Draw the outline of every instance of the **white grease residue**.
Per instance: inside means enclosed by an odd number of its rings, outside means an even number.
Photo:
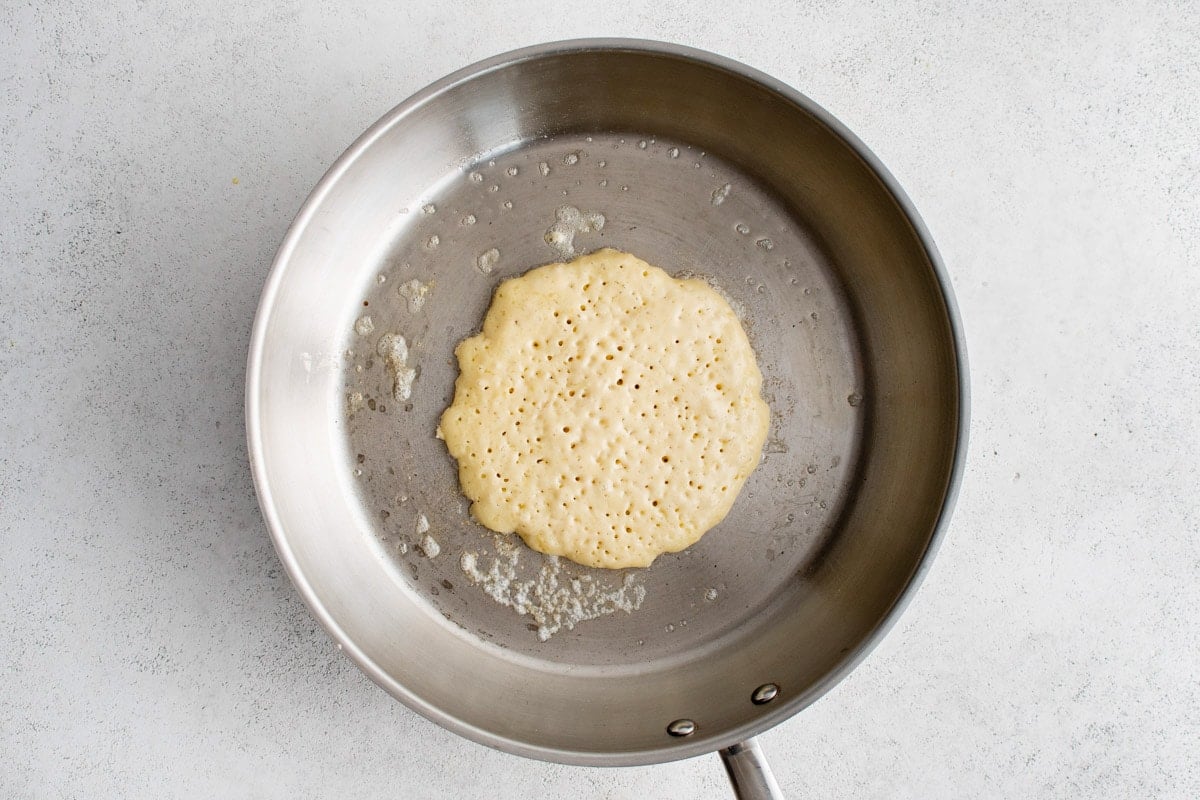
[[[391,377],[393,385],[392,389],[394,398],[398,401],[408,400],[411,396],[413,384],[417,375],[417,370],[408,365],[409,349],[406,340],[402,335],[390,333],[384,335],[379,341],[376,353],[384,359],[386,369]]]
[[[480,273],[486,275],[491,273],[499,259],[500,253],[497,248],[491,248],[476,258],[476,267]]]
[[[579,161],[579,152],[568,152],[563,158],[563,164],[570,166],[576,165]]]
[[[425,534],[430,530],[430,524],[425,514],[419,514],[415,527],[415,531],[418,536]]]
[[[429,215],[435,214],[437,210],[436,205],[432,203],[428,203],[422,206],[422,210],[424,214]]]
[[[516,166],[511,166],[506,169],[507,175],[512,176],[517,176],[519,173],[519,168]]]
[[[585,212],[573,206],[565,205],[556,210],[556,221],[546,232],[544,236],[546,243],[559,252],[562,257],[569,257],[575,255],[574,238],[576,234],[597,232],[603,229],[606,221],[604,214],[592,211]]]
[[[519,556],[518,545],[504,537],[496,537],[496,555],[486,567],[482,566],[480,554],[466,551],[460,559],[460,567],[466,575],[498,604],[514,609],[517,613],[531,616],[537,625],[538,639],[543,642],[562,629],[572,630],[579,623],[619,611],[631,613],[642,606],[646,592],[645,587],[637,583],[633,573],[628,573],[618,586],[586,574],[570,579],[563,575],[560,560],[554,556],[542,556],[543,562],[535,578],[523,579],[518,574]]]
[[[360,392],[352,392],[347,395],[347,409],[348,413],[354,413],[361,409],[365,404],[365,400],[363,394]]]
[[[539,163],[538,167],[540,173],[543,177],[549,175],[550,171],[550,167],[545,161]]]
[[[440,554],[441,550],[440,546],[432,536],[426,534],[422,540],[420,546],[426,557],[431,559],[435,558]]]
[[[420,312],[426,301],[426,298],[430,290],[430,285],[421,283],[418,279],[412,279],[398,287],[398,294],[406,301],[408,312],[414,314]]]
[[[718,589],[709,587],[706,591],[705,595],[705,599],[711,602],[716,600],[718,596]]]
[[[361,336],[367,336],[373,332],[375,327],[372,318],[368,315],[363,315],[358,318],[354,324],[354,329],[357,334]]]
[[[717,206],[721,205],[728,197],[731,192],[732,188],[731,184],[727,183],[717,189],[713,190],[711,197],[711,201],[712,205]]]
[[[435,234],[428,237],[426,244],[427,249],[436,249],[440,243],[440,237],[436,234]]]

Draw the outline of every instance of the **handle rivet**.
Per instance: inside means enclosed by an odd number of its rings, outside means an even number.
[[[751,699],[754,704],[759,705],[767,704],[776,698],[779,692],[779,686],[774,683],[769,683],[759,686],[752,694]]]
[[[667,727],[667,731],[671,736],[678,737],[686,737],[692,735],[695,731],[697,727],[695,721],[688,719],[679,719],[670,723]]]

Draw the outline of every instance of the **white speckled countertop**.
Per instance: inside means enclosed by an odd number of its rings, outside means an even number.
[[[952,528],[924,586],[900,624],[858,670],[817,704],[761,738],[783,787],[794,798],[1200,797],[1200,310],[1200,10],[1193,4],[819,3],[813,8],[763,2],[613,3],[605,8],[557,3],[155,3],[0,3],[0,596],[0,796],[10,798],[728,797],[716,756],[652,768],[601,770],[547,765],[491,751],[444,732],[389,698],[334,649],[284,577],[257,509],[245,455],[242,417],[244,360],[256,301],[275,248],[307,191],[358,132],[413,90],[475,59],[519,46],[569,36],[618,35],[670,39],[736,57],[801,89],[843,120],[880,156],[909,192],[943,252],[966,323],[974,391],[971,459]]]

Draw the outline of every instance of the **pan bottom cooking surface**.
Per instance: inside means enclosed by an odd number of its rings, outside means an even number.
[[[394,226],[372,262],[342,266],[356,271],[362,298],[347,310],[335,352],[342,352],[339,426],[346,453],[341,465],[357,491],[368,539],[404,588],[456,626],[495,644],[537,659],[582,666],[637,665],[707,648],[748,623],[818,557],[823,541],[834,531],[855,469],[862,428],[863,377],[851,313],[816,241],[791,211],[754,178],[686,141],[656,138],[650,130],[537,137],[463,163],[421,195],[396,195]],[[677,275],[698,275],[720,289],[739,313],[757,354],[773,419],[764,458],[726,519],[686,552],[663,555],[648,569],[595,570],[535,553],[514,536],[498,537],[470,519],[451,458],[435,435],[437,419],[453,397],[455,344],[476,332],[497,283],[536,266],[573,257],[569,249],[548,244],[572,209],[603,223],[599,230],[573,232],[575,253],[609,246],[630,252]],[[407,368],[417,371],[410,398],[396,397],[395,366],[382,354],[398,334],[408,347]],[[514,611],[522,589],[533,598],[534,615]],[[475,582],[464,568],[477,577],[496,565],[496,575]]]

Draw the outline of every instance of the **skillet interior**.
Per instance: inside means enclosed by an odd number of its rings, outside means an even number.
[[[648,43],[591,42],[551,45],[499,57],[447,78],[391,112],[347,152],[316,190],[281,248],[257,320],[248,379],[249,447],[264,510],[284,562],[316,614],[375,681],[417,710],[464,735],[517,753],[573,763],[635,764],[690,756],[744,739],[814,700],[863,655],[914,581],[943,519],[963,444],[961,352],[934,253],[895,187],[861,146],[807,99],[739,65],[686,49]],[[588,620],[541,643],[526,618],[498,605],[463,575],[458,559],[469,550],[486,563],[496,549],[489,534],[467,518],[451,461],[432,431],[454,388],[453,345],[476,329],[498,280],[559,257],[541,238],[562,204],[605,214],[604,230],[575,240],[580,249],[617,246],[673,272],[694,271],[715,281],[742,313],[763,369],[774,420],[765,458],[727,519],[691,549],[630,573],[646,597],[639,610]],[[406,336],[419,374],[410,401],[396,402],[375,341],[388,331]],[[615,589],[625,576],[562,563],[557,575]],[[396,288],[412,278],[431,286],[424,308],[411,314]],[[417,547],[417,516],[426,516],[442,553],[430,559]],[[697,732],[684,740],[667,736],[666,725],[679,717],[697,721]],[[755,686],[779,683],[781,696],[766,706],[750,703]],[[526,550],[517,565],[523,577],[536,575],[546,560]],[[493,247],[501,254],[491,275],[475,269],[477,257]],[[361,337],[353,325],[366,312],[374,332]],[[365,405],[348,414],[347,397],[357,391]]]

